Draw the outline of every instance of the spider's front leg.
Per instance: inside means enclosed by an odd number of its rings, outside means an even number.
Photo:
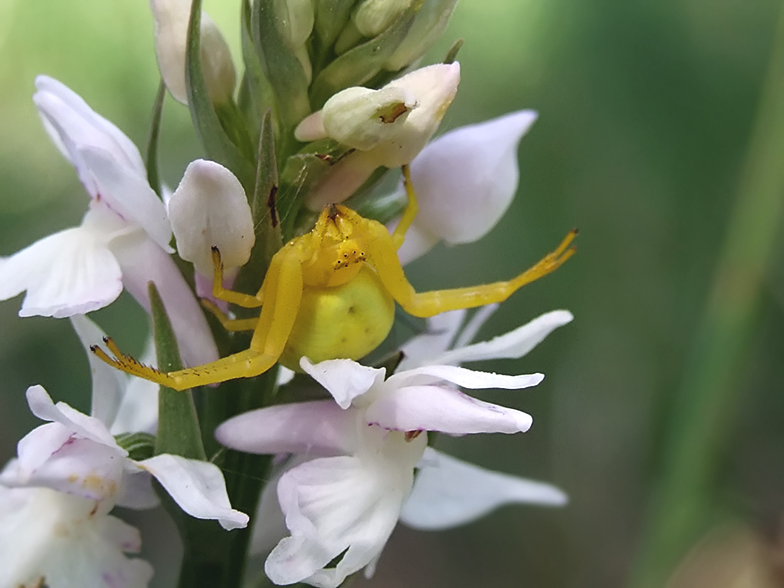
[[[577,234],[576,230],[570,231],[558,247],[530,268],[511,280],[462,288],[417,293],[408,281],[398,258],[394,237],[379,223],[358,217],[362,222],[362,231],[368,235],[368,260],[375,269],[385,287],[407,313],[420,317],[429,317],[447,311],[481,306],[504,301],[518,289],[554,271],[576,252],[575,248],[570,246]]]
[[[283,249],[273,257],[260,292],[265,301],[249,349],[204,365],[166,373],[141,364],[132,357],[121,352],[111,339],[104,340],[113,357],[96,345],[90,349],[103,361],[125,372],[177,390],[183,390],[198,386],[212,384],[238,378],[257,376],[270,369],[278,360],[284,349],[299,309],[303,287],[301,261],[292,249]]]

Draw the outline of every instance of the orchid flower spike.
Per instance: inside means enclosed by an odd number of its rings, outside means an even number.
[[[155,282],[167,309],[186,363],[197,365],[217,359],[217,350],[198,302],[170,256],[171,230],[165,207],[147,182],[144,164],[137,148],[117,127],[96,113],[75,93],[58,81],[43,75],[35,79],[38,90],[34,97],[45,128],[60,151],[73,165],[92,200],[80,226],[55,233],[0,261],[0,301],[27,291],[19,316],[53,316],[59,318],[82,314],[105,307],[116,299],[124,287],[149,311],[148,282]]]
[[[418,69],[395,80],[378,90],[354,87],[343,90],[328,100],[323,109],[304,119],[294,132],[299,141],[311,141],[329,137],[356,149],[330,170],[320,184],[307,198],[306,205],[312,210],[320,210],[324,205],[343,201],[361,186],[379,166],[394,168],[411,162],[431,138],[456,94],[460,78],[460,65],[456,62],[451,64],[438,64]]]
[[[527,431],[532,419],[526,413],[479,401],[459,392],[456,387],[521,389],[537,385],[543,378],[541,374],[510,376],[478,372],[452,366],[428,366],[398,373],[385,380],[385,370],[365,367],[350,360],[329,360],[315,365],[303,358],[300,366],[331,394],[335,401],[319,401],[280,405],[246,413],[227,421],[216,429],[217,440],[229,447],[254,453],[291,453],[307,459],[284,473],[277,485],[277,496],[291,536],[281,540],[269,555],[264,570],[275,584],[285,585],[303,581],[314,586],[336,588],[348,576],[365,567],[369,576],[401,513],[414,481],[414,468],[420,463],[428,443],[423,431],[438,431],[452,435],[491,432],[513,433]],[[410,508],[412,520],[417,518],[417,504]],[[342,553],[342,557],[335,567],[326,566]]]
[[[167,88],[174,98],[185,105],[189,102],[186,84],[186,56],[187,34],[192,0],[149,0],[154,22],[155,50],[161,75]],[[200,56],[204,78],[210,100],[215,104],[224,104],[232,99],[236,81],[236,73],[228,45],[214,21],[203,11],[201,17],[200,44]]]
[[[441,240],[449,244],[474,242],[489,232],[500,220],[510,205],[518,187],[519,174],[517,148],[522,137],[526,134],[538,116],[534,111],[522,110],[478,124],[458,128],[443,135],[425,147],[410,165],[412,182],[418,197],[419,211],[409,232],[409,236],[399,252],[402,263],[406,263],[421,256]]]

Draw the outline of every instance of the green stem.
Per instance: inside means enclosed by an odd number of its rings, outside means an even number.
[[[711,292],[697,334],[691,359],[673,404],[663,457],[662,482],[655,495],[651,515],[630,585],[639,588],[661,588],[678,562],[704,529],[711,511],[717,469],[731,440],[731,423],[742,389],[738,382],[751,334],[756,324],[761,287],[776,238],[784,201],[784,10],[782,6],[767,74],[745,163],[742,179],[723,245]]]

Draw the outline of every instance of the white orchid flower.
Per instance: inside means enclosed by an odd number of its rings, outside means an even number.
[[[217,520],[226,530],[247,526],[248,516],[231,509],[221,471],[214,464],[166,454],[139,461],[132,460],[125,449],[119,446],[104,423],[97,418],[85,415],[62,402],[55,404],[42,386],[33,386],[27,390],[28,403],[34,415],[49,422],[28,433],[18,444],[18,457],[9,463],[0,477],[0,483],[8,487],[44,487],[96,501],[103,512],[108,512],[115,504],[132,508],[148,508],[158,504],[150,483],[150,475],[154,476],[185,512],[196,518]]]
[[[35,80],[38,89],[34,98],[45,127],[59,150],[73,165],[92,200],[81,225],[46,237],[0,262],[0,301],[27,291],[19,316],[53,316],[59,318],[82,314],[105,307],[116,299],[124,287],[149,311],[148,282],[155,282],[172,322],[185,363],[198,366],[218,358],[217,350],[199,304],[170,256],[171,230],[164,205],[147,183],[145,168],[137,148],[117,127],[96,113],[76,94],[58,81],[41,75]]]
[[[445,134],[426,146],[410,164],[412,183],[418,197],[419,211],[399,252],[402,263],[406,263],[421,256],[442,240],[449,244],[467,243],[476,241],[488,233],[500,220],[510,205],[518,187],[519,173],[517,153],[518,144],[537,118],[537,113],[529,110],[521,110],[478,124],[461,127]]]
[[[460,65],[456,62],[451,64],[437,64],[415,70],[391,82],[379,90],[370,90],[363,88],[349,88],[335,95],[325,104],[323,109],[305,118],[295,130],[295,137],[301,141],[310,141],[330,137],[356,149],[332,168],[317,187],[307,196],[306,205],[312,210],[320,210],[324,205],[343,201],[361,186],[379,166],[394,168],[411,162],[425,146],[437,129],[440,122],[456,94],[460,78]]]
[[[149,563],[139,558],[129,559],[126,554],[138,553],[142,545],[139,531],[117,518],[96,509],[96,501],[90,499],[45,488],[6,488],[0,484],[0,586],[29,587],[45,585],[51,588],[93,587],[98,588],[146,588],[154,572]]]
[[[318,401],[281,405],[250,412],[227,421],[216,430],[216,438],[229,447],[255,453],[290,453],[312,458],[282,474],[277,486],[278,498],[291,536],[280,541],[268,558],[264,569],[274,583],[284,585],[303,581],[317,587],[336,587],[348,576],[369,565],[365,573],[370,573],[397,521],[414,481],[414,470],[425,452],[427,441],[423,431],[437,431],[453,435],[489,432],[515,433],[528,430],[532,418],[525,413],[476,400],[452,387],[521,389],[536,385],[544,378],[541,374],[510,376],[478,372],[452,366],[428,366],[398,373],[384,380],[385,370],[365,367],[350,360],[330,360],[315,365],[303,358],[300,366],[330,392],[336,402]],[[342,558],[335,568],[325,567],[342,553]]]

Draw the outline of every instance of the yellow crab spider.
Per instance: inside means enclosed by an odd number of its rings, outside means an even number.
[[[213,247],[214,278],[213,291],[215,298],[246,308],[262,307],[258,318],[230,319],[213,305],[207,304],[228,330],[254,330],[249,349],[204,365],[165,373],[144,365],[120,351],[110,338],[104,340],[114,359],[96,345],[91,350],[102,360],[125,372],[179,390],[262,374],[279,362],[292,369],[298,369],[300,357],[306,356],[314,362],[337,358],[359,359],[375,349],[392,329],[395,301],[408,313],[420,317],[429,317],[445,311],[475,307],[505,300],[519,288],[555,270],[573,254],[576,249],[569,247],[577,232],[570,231],[560,245],[531,268],[511,280],[469,287],[417,293],[407,279],[396,254],[419,208],[406,166],[402,169],[408,197],[408,205],[399,224],[392,234],[379,222],[365,218],[345,206],[329,205],[324,208],[311,232],[291,240],[273,256],[262,286],[255,296],[224,289],[222,285],[222,266],[218,249]]]

